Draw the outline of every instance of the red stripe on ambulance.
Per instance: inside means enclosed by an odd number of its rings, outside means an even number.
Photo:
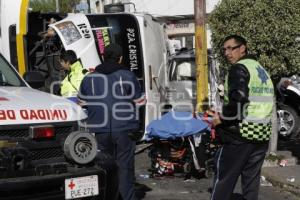
[[[0,120],[15,120],[16,118],[15,111],[13,110],[0,110]]]
[[[0,97],[0,101],[8,101],[8,99],[4,97]]]
[[[67,120],[68,117],[67,112],[66,110],[62,109],[56,109],[52,110],[48,109],[42,109],[34,110],[30,109],[28,110],[21,110],[17,111],[13,110],[0,110],[0,120],[16,120],[18,115],[22,120]]]

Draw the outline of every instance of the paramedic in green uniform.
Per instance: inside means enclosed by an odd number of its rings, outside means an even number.
[[[62,82],[61,85],[60,91],[60,95],[69,99],[77,103],[78,103],[78,99],[77,96],[80,84],[81,84],[82,80],[87,72],[87,70],[82,68],[83,67],[75,52],[71,50],[67,50],[67,51],[62,52],[60,56],[60,61],[62,68],[62,69],[66,71],[66,76]]]

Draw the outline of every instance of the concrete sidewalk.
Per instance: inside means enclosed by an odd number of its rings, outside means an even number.
[[[262,176],[274,186],[280,187],[281,188],[286,191],[288,191],[294,194],[299,197],[300,197],[300,165],[297,165],[297,159],[291,155],[291,153],[287,151],[280,151],[275,155],[280,159],[266,159],[262,169]]]

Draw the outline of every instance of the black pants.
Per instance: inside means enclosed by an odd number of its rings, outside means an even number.
[[[230,200],[237,181],[240,175],[241,175],[243,199],[247,200],[257,200],[260,183],[260,177],[261,169],[265,156],[266,152],[268,148],[268,143],[259,144],[249,143],[237,141],[236,142],[232,141],[225,144],[220,148],[216,154],[215,159],[215,175],[213,188],[211,198],[211,200]]]
[[[96,136],[98,144],[98,149],[103,152],[111,155],[116,162],[118,168],[119,182],[119,191],[123,200],[135,200],[134,181],[134,160],[135,146],[135,142],[129,138],[127,133],[96,133]],[[107,177],[108,179],[111,177]]]

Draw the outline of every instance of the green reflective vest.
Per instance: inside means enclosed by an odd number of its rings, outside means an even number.
[[[248,84],[249,92],[249,103],[242,110],[243,120],[239,124],[239,128],[241,136],[249,140],[256,141],[265,141],[269,140],[272,130],[271,121],[274,102],[274,87],[269,75],[263,67],[256,61],[252,59],[243,59],[238,62],[246,67],[249,72],[250,76],[250,80]],[[225,93],[224,104],[228,103],[228,81],[226,78],[225,87]]]
[[[67,75],[62,82],[61,87],[61,96],[66,97],[68,97],[77,96],[80,84],[85,75],[82,73],[83,68],[79,60],[71,65],[70,71],[71,70],[69,74],[67,74]]]

